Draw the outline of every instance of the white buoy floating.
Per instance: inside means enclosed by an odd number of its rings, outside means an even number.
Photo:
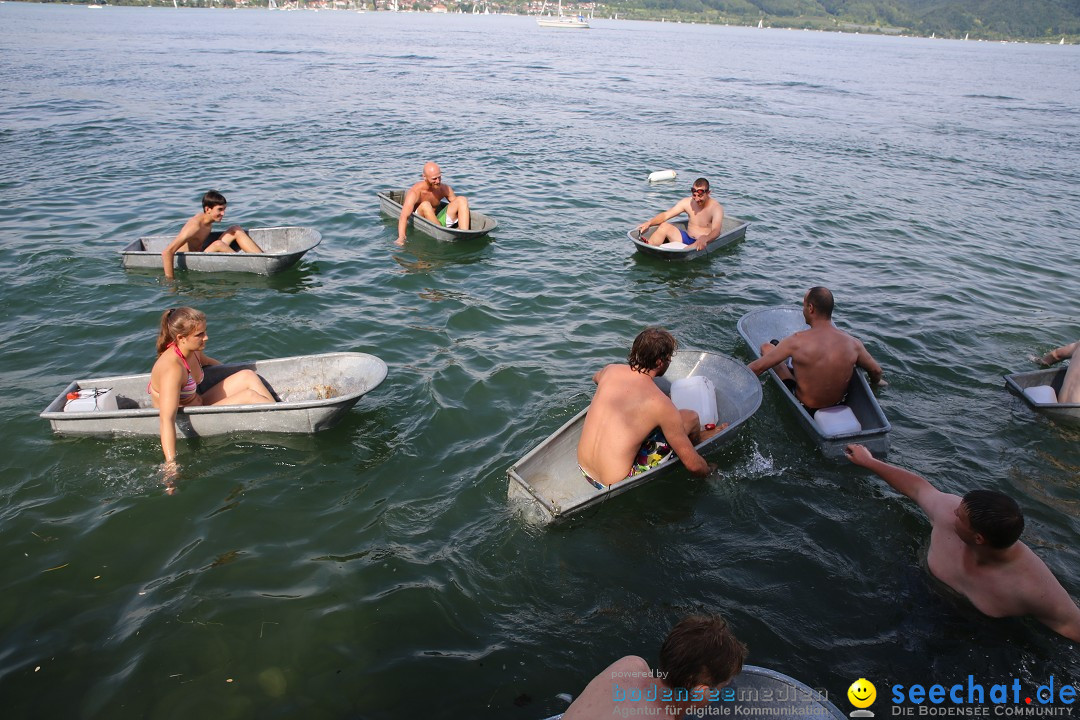
[[[677,173],[673,170],[667,169],[669,170],[659,170],[651,173],[648,177],[648,182],[653,183],[670,181],[676,179]]]

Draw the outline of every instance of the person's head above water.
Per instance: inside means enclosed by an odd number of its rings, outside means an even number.
[[[668,687],[692,689],[704,686],[710,689],[724,685],[741,671],[748,650],[735,636],[728,624],[721,615],[692,615],[683,619],[670,631],[661,648],[657,670]]]
[[[202,206],[204,210],[219,206],[226,206],[227,204],[226,198],[216,190],[209,190],[204,195],[202,199]]]
[[[427,162],[423,168],[423,178],[430,186],[435,187],[441,184],[441,168],[434,162]]]
[[[815,314],[827,320],[831,318],[834,307],[834,300],[832,292],[827,288],[820,286],[811,287],[804,297],[804,305],[813,307]]]
[[[674,337],[665,329],[658,327],[648,327],[640,333],[635,339],[628,357],[628,362],[632,370],[640,372],[648,372],[657,368],[670,360],[677,348],[677,343]]]
[[[206,317],[203,312],[189,307],[176,307],[162,313],[157,348],[158,355],[162,354],[168,347],[180,337],[187,337],[206,327]]]
[[[981,537],[984,544],[996,549],[1003,549],[1012,546],[1019,538],[1023,531],[1025,524],[1023,513],[1018,504],[1010,497],[997,491],[982,489],[969,491],[963,498],[960,507],[957,511],[958,533],[967,543],[966,535],[973,533]],[[979,545],[978,539],[973,537],[972,541]]]

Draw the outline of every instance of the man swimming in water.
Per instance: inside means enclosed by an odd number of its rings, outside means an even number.
[[[723,207],[715,200],[710,197],[710,185],[706,178],[698,178],[693,184],[690,197],[685,198],[668,210],[659,214],[639,226],[639,236],[650,245],[660,245],[670,242],[680,242],[694,250],[702,250],[721,234],[724,214]],[[684,213],[688,216],[687,229],[684,231],[666,221]],[[648,238],[642,237],[646,230],[655,224],[660,227]]]
[[[706,476],[712,467],[695,451],[695,444],[721,431],[726,425],[706,430],[700,428],[698,415],[693,410],[679,410],[653,380],[667,371],[676,348],[675,338],[663,328],[651,327],[641,332],[634,341],[629,357],[629,365],[610,363],[593,376],[597,389],[587,413],[577,451],[578,463],[585,480],[600,490],[638,473],[637,458],[647,440],[656,444],[661,453],[667,445],[691,472],[699,476]]]
[[[210,190],[204,196],[202,202],[202,212],[197,214],[187,221],[175,239],[162,251],[163,267],[166,278],[174,278],[173,268],[175,252],[216,252],[231,253],[239,251],[250,253],[262,253],[261,248],[255,243],[241,226],[235,225],[219,232],[212,232],[213,223],[222,221],[225,213],[227,202],[224,196],[215,190]]]
[[[442,184],[441,168],[435,162],[427,162],[423,168],[423,179],[415,184],[406,192],[399,217],[396,245],[404,245],[407,225],[410,215],[414,212],[434,223],[445,227],[469,230],[471,217],[467,198],[455,194],[449,185]]]
[[[1019,539],[1024,527],[1024,516],[1016,502],[1004,494],[989,490],[973,490],[963,497],[939,491],[919,475],[874,458],[863,445],[847,445],[846,453],[852,463],[870,470],[882,478],[895,490],[915,501],[930,520],[932,527],[927,563],[933,576],[964,596],[983,614],[994,617],[1031,615],[1057,633],[1074,641],[1080,641],[1080,609],[1040,558]]]
[[[812,415],[819,409],[834,406],[844,400],[855,366],[866,369],[871,384],[884,386],[881,367],[871,356],[860,341],[835,327],[831,320],[834,304],[832,292],[825,287],[813,287],[805,295],[803,301],[803,316],[810,329],[798,332],[780,340],[776,344],[766,343],[760,347],[760,358],[748,364],[748,368],[758,376],[771,367]],[[790,356],[793,368],[789,368],[785,362]]]

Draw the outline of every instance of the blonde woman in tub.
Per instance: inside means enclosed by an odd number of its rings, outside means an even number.
[[[671,242],[685,244],[689,250],[702,250],[721,234],[724,214],[723,207],[715,200],[710,197],[710,185],[706,178],[698,178],[692,185],[691,196],[683,199],[670,209],[655,216],[638,227],[639,235],[644,242],[656,246]],[[671,219],[684,213],[689,217],[686,231],[684,231],[669,223]],[[654,224],[659,226],[652,236],[645,238],[643,233]]]
[[[695,445],[723,430],[727,424],[701,428],[697,411],[679,410],[653,380],[666,372],[677,347],[674,337],[663,328],[651,327],[641,332],[635,340],[628,358],[629,364],[609,364],[593,376],[597,389],[587,413],[577,451],[578,465],[585,480],[600,490],[647,470],[673,450],[692,474],[705,477],[713,468],[696,452]]]
[[[245,369],[232,374],[223,380],[209,387],[202,387],[205,376],[204,367],[222,364],[204,353],[208,337],[205,313],[189,307],[169,309],[162,314],[157,345],[158,357],[153,367],[147,389],[154,407],[159,408],[161,445],[165,460],[164,468],[167,480],[176,474],[176,432],[175,419],[179,408],[203,405],[258,404],[274,403],[273,395],[254,371]]]

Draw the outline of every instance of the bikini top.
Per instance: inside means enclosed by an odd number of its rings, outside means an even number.
[[[198,395],[197,390],[198,383],[193,376],[191,370],[185,357],[176,345],[173,343],[168,346],[172,347],[180,359],[188,373],[186,381],[180,390],[179,397],[179,405],[182,406],[188,404]],[[147,392],[150,394],[159,394],[148,381]]]

